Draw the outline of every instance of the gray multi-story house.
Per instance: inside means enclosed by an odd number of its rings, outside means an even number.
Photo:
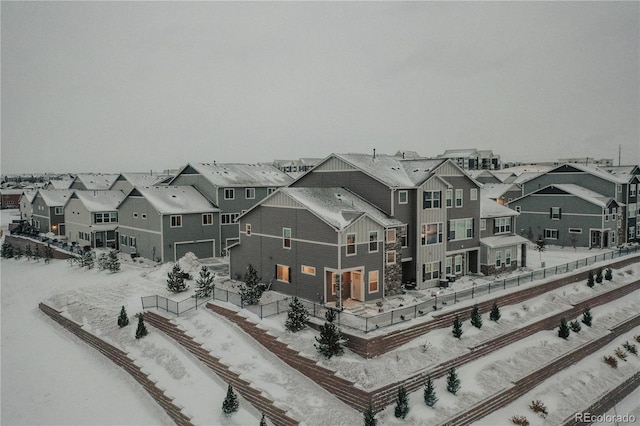
[[[32,210],[31,223],[39,233],[52,233],[57,236],[65,236],[65,224],[64,207],[74,191],[70,190],[38,190],[32,201]]]
[[[575,184],[552,184],[529,193],[511,202],[508,206],[520,213],[518,220],[518,233],[533,241],[541,237],[549,244],[565,246],[576,246],[595,248],[607,248],[614,247],[620,243],[619,238],[622,222],[620,216],[622,210],[621,204],[612,197],[597,193]]]
[[[257,164],[215,163],[197,163],[189,164],[182,168],[169,185],[191,185],[196,189],[220,210],[220,221],[218,225],[219,238],[216,242],[216,256],[226,255],[228,248],[239,241],[239,230],[237,220],[238,216],[245,212],[278,188],[286,186],[292,182],[293,178],[272,165]]]
[[[33,208],[33,200],[37,194],[37,190],[25,190],[20,198],[19,202],[20,216],[21,220],[25,220],[30,224],[32,224]]]
[[[630,166],[612,166],[603,168],[608,172],[626,182],[623,189],[625,197],[623,201],[626,205],[627,242],[640,242],[640,167],[636,165]]]
[[[516,219],[519,213],[487,197],[481,198],[480,243],[480,269],[483,274],[488,275],[513,271],[520,267],[526,266],[526,246],[529,241],[525,238],[516,234]]]
[[[85,190],[76,190],[70,197],[64,209],[65,233],[69,243],[76,243],[79,247],[100,248],[104,247],[114,249],[118,248],[118,242],[116,233],[118,224],[118,207],[125,197],[124,193],[118,190],[91,191]]]
[[[462,169],[450,160],[406,159],[397,156],[356,154],[332,154],[290,185],[291,188],[344,188],[366,201],[388,216],[400,222],[395,232],[397,247],[393,248],[395,259],[400,262],[401,282],[415,285],[419,288],[436,287],[447,274],[451,278],[471,272],[479,272],[479,261],[480,237],[478,228],[480,219],[479,183],[470,178]],[[245,254],[262,248],[238,249],[234,247],[232,254],[232,272],[242,272],[253,259]],[[257,244],[256,239],[246,239],[242,216],[240,220],[241,229],[239,246]],[[311,228],[308,232],[315,231],[314,241],[322,241],[330,236],[323,235],[324,230]],[[272,215],[277,215],[278,210],[270,210]],[[263,277],[268,275],[261,270]]]
[[[219,210],[208,200],[194,188],[190,186],[157,186],[153,187],[135,187],[118,206],[118,238],[120,251],[130,253],[161,262],[174,262],[190,251],[200,258],[215,257],[216,242],[219,238]]]
[[[370,301],[398,291],[401,285],[400,230],[403,224],[360,197],[344,188],[334,187],[287,187],[277,191],[240,217],[241,242],[231,248],[230,272],[233,278],[242,279],[248,265],[252,265],[258,272],[263,282],[270,284],[271,289],[324,303],[347,299],[359,301]]]

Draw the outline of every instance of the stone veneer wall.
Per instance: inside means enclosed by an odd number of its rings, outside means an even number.
[[[394,243],[385,243],[385,270],[384,274],[385,284],[384,292],[385,296],[388,296],[402,293],[402,270],[401,259],[402,249],[400,241],[398,237]],[[391,250],[396,250],[396,264],[386,264],[386,253]]]

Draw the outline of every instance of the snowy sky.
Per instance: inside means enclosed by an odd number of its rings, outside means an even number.
[[[324,157],[333,152],[393,152],[409,149],[431,157],[453,148],[491,149],[507,161],[548,161],[567,156],[618,158],[618,145],[622,146],[623,163],[640,163],[640,2],[71,2],[1,2],[2,173],[31,172],[118,172],[172,169],[190,162],[251,162],[304,157]]]

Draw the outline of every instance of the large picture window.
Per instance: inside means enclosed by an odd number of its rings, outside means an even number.
[[[424,245],[438,244],[443,242],[443,223],[434,223],[432,224],[423,224],[421,232],[421,244]]]
[[[449,221],[448,238],[450,240],[461,240],[466,239],[473,238],[473,218],[467,218],[465,219],[457,219]]]
[[[441,191],[424,191],[423,208],[424,209],[440,208],[441,204]]]
[[[289,283],[290,281],[290,270],[289,266],[283,265],[278,264],[276,268],[277,272],[277,280],[281,282],[284,282]]]
[[[495,218],[494,221],[494,234],[511,232],[511,217],[503,217],[501,218]]]

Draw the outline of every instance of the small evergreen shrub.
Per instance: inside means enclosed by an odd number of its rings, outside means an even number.
[[[570,329],[567,322],[565,318],[564,317],[561,319],[561,323],[558,330],[558,336],[566,340],[567,340],[570,334]]]
[[[250,263],[243,278],[244,284],[242,284],[239,291],[241,298],[243,304],[252,305],[258,304],[262,295],[266,289],[266,286],[262,283],[260,283],[260,279],[257,274],[257,271]]]
[[[610,281],[612,281],[613,277],[612,273],[612,269],[611,268],[607,268],[605,272],[605,277],[604,275],[605,280]]]
[[[196,282],[197,287],[195,293],[195,297],[200,298],[206,298],[212,296],[214,289],[214,278],[213,276],[207,267],[203,265],[199,272],[199,276]]]
[[[175,293],[183,292],[187,289],[187,285],[185,281],[185,274],[177,261],[173,266],[171,271],[167,274],[167,289],[172,292]]]
[[[615,357],[608,355],[606,356],[604,356],[604,362],[613,368],[617,368],[618,363]]]
[[[453,336],[459,339],[460,339],[463,333],[462,326],[462,324],[458,315],[456,315],[453,322],[452,331]]]
[[[479,329],[482,327],[483,323],[479,308],[476,304],[474,306],[471,313],[470,321],[473,326]]]
[[[590,312],[590,308],[586,306],[583,312],[582,323],[589,327],[591,327],[593,318],[591,313]]]
[[[394,414],[396,418],[400,418],[404,419],[409,412],[408,395],[403,385],[398,390],[395,409],[394,410]]]
[[[588,272],[587,285],[591,288],[593,288],[595,284],[593,272],[591,270]]]
[[[264,413],[263,412],[261,419],[261,420],[259,424],[259,426],[267,426],[267,423],[266,418]]]
[[[622,344],[622,346],[630,353],[636,356],[638,355],[638,351],[636,345],[631,343],[629,343],[628,341]]]
[[[226,415],[230,415],[239,410],[239,404],[237,396],[234,391],[232,386],[229,383],[226,396],[223,402],[222,409]]]
[[[603,271],[602,269],[598,269],[596,274],[595,281],[600,284],[601,283],[603,282]]]
[[[291,301],[289,305],[289,310],[287,314],[287,319],[285,322],[285,327],[288,331],[295,332],[302,330],[306,327],[306,322],[309,315],[307,310],[304,305],[300,302],[298,298],[294,296]]]
[[[129,324],[129,320],[125,309],[125,306],[122,306],[120,313],[120,314],[117,321],[120,328],[127,326]]]
[[[431,378],[432,377],[429,377],[425,385],[423,399],[424,397],[425,404],[430,407],[433,407],[438,400],[437,396],[436,398],[435,388],[434,384]]]
[[[501,317],[501,314],[498,306],[496,301],[494,301],[490,313],[490,320],[493,321],[497,322]]]
[[[453,367],[449,369],[447,376],[447,390],[451,393],[455,395],[456,395],[460,388],[461,383],[456,371]]]
[[[580,323],[576,320],[570,322],[570,327],[573,332],[577,333],[581,331],[581,327]]]
[[[542,415],[540,416],[545,417],[548,415],[548,411],[546,407],[542,401],[538,400],[534,400],[530,405],[531,410],[536,413]]]
[[[377,420],[375,416],[376,414],[373,410],[371,405],[370,404],[368,408],[364,413],[364,425],[367,426],[377,426],[378,421]]]
[[[634,340],[639,343],[640,343],[640,335],[634,335]]]
[[[317,344],[314,344],[319,353],[323,355],[328,359],[334,356],[341,356],[344,352],[343,344],[346,343],[334,322],[336,318],[336,314],[334,310],[328,309],[325,315],[326,321],[324,325],[319,327],[320,331],[320,336],[315,338]]]
[[[139,339],[147,335],[148,331],[144,323],[143,316],[141,313],[138,318],[138,324],[135,335],[136,339]]]

